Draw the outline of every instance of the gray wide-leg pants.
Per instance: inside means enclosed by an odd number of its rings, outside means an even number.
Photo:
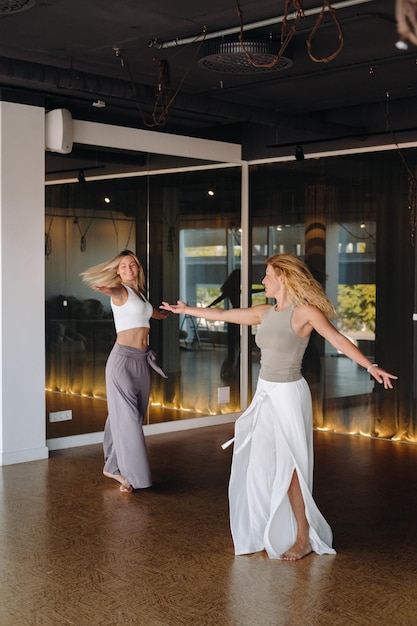
[[[152,483],[151,473],[143,430],[143,420],[147,410],[150,391],[151,377],[149,362],[149,350],[130,347],[115,343],[113,348],[108,358],[106,366],[106,386],[108,410],[108,415],[105,426],[103,446],[105,462],[104,470],[112,474],[121,474],[134,489],[151,487]]]

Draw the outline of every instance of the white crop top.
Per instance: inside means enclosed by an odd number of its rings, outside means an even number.
[[[153,311],[152,305],[148,302],[144,296],[140,297],[135,293],[133,289],[126,285],[124,285],[128,293],[128,297],[125,303],[119,306],[115,305],[111,299],[111,303],[116,331],[117,333],[121,331],[128,330],[134,328],[143,327],[150,328],[150,321]]]

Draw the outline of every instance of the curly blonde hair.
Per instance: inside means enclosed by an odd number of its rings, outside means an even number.
[[[333,304],[329,299],[320,283],[315,279],[306,264],[301,261],[297,256],[291,254],[283,253],[270,256],[266,260],[266,264],[272,267],[277,274],[284,276],[286,286],[294,303],[297,304],[310,304],[316,307],[330,320],[335,318],[337,313]]]
[[[139,269],[138,280],[138,288],[142,291],[144,290],[145,280],[144,270],[137,256],[131,250],[124,250],[110,260],[89,268],[80,274],[84,282],[90,287],[99,286],[103,286],[112,287],[120,285],[121,282],[120,277],[117,271],[120,263],[124,257],[129,256],[133,258]]]

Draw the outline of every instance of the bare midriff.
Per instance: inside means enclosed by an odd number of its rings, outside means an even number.
[[[148,338],[150,329],[146,327],[139,327],[121,331],[117,335],[117,344],[123,345],[139,349],[148,349]]]

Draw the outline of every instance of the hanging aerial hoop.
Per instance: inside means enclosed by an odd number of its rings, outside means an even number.
[[[341,25],[334,9],[328,0],[323,0],[323,4],[322,9],[311,32],[307,41],[307,48],[310,59],[315,62],[327,63],[333,61],[341,51],[344,45],[344,37]],[[319,58],[315,57],[312,52],[312,45],[313,39],[317,32],[325,16],[326,8],[330,13],[332,18],[337,28],[338,34],[338,38],[340,43],[338,49],[330,55],[325,57]]]

